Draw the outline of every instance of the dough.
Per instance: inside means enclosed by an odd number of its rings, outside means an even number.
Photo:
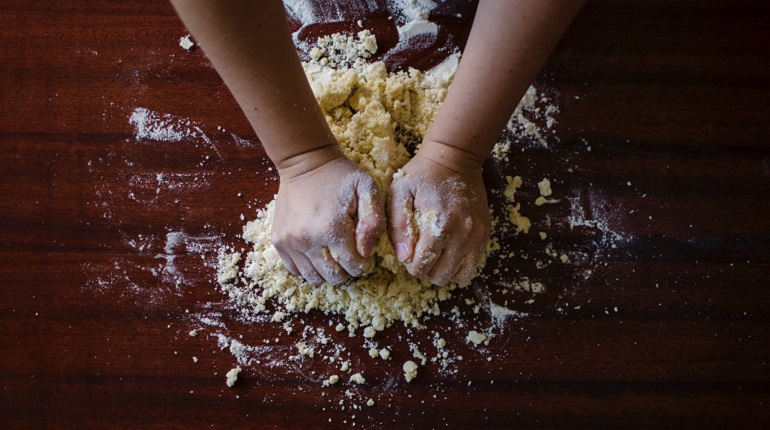
[[[422,73],[414,69],[389,74],[383,63],[354,62],[354,67],[337,66],[328,61],[323,62],[324,48],[313,52],[313,60],[304,64],[306,74],[327,121],[345,154],[373,177],[383,191],[388,190],[394,175],[411,158],[406,146],[418,143],[432,121],[445,96],[453,74],[443,69],[441,74]],[[286,270],[270,239],[275,204],[274,200],[257,213],[257,219],[245,225],[243,237],[254,246],[246,257],[244,273],[250,284],[247,288],[240,288],[231,283],[223,286],[234,299],[251,304],[257,310],[264,310],[267,299],[276,299],[290,312],[317,309],[325,312],[342,313],[354,327],[369,326],[368,337],[398,321],[420,327],[420,317],[424,314],[438,315],[440,311],[437,302],[449,298],[451,291],[460,286],[455,284],[440,287],[432,286],[429,281],[413,278],[397,259],[387,234],[380,236],[374,251],[375,267],[368,275],[339,286],[323,285],[314,287]],[[376,44],[368,31],[362,31],[357,38],[335,38],[343,43],[364,43],[364,48],[348,47],[333,51],[354,53],[367,52]],[[429,227],[431,234],[441,235],[435,210],[421,215],[417,221]],[[230,263],[238,260],[234,255],[230,260],[222,255],[220,262]],[[231,279],[232,269],[221,275],[219,279]],[[344,63],[338,57],[335,62]]]

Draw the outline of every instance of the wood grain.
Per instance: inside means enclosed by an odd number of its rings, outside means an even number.
[[[0,5],[0,288],[0,428],[351,428],[513,428],[518,426],[552,428],[767,428],[770,423],[770,144],[767,131],[770,85],[770,5],[760,1],[592,1],[585,7],[540,74],[536,84],[561,107],[549,148],[513,149],[508,163],[490,164],[490,178],[517,173],[530,182],[519,193],[524,202],[535,200],[537,179],[549,177],[560,204],[525,208],[537,227],[546,229],[555,249],[571,256],[571,264],[552,264],[539,272],[527,259],[495,263],[504,271],[460,293],[448,306],[487,296],[529,315],[501,322],[496,339],[480,351],[465,345],[466,329],[490,323],[487,315],[468,315],[464,329],[443,317],[429,320],[427,332],[394,327],[376,338],[393,349],[394,361],[370,360],[359,337],[333,339],[351,353],[352,366],[366,375],[367,385],[323,388],[321,382],[338,367],[321,359],[248,366],[233,389],[226,388],[223,376],[236,362],[204,328],[196,338],[186,334],[197,324],[191,315],[220,310],[231,334],[246,343],[265,346],[265,357],[287,357],[294,341],[279,324],[243,324],[216,287],[214,263],[219,244],[240,246],[241,213],[250,219],[277,192],[277,177],[255,135],[201,50],[183,51],[177,43],[186,32],[168,4],[155,2],[60,1],[28,2],[9,0]],[[447,55],[437,47],[465,45],[474,6],[446,1],[430,16],[441,28],[435,44],[386,57],[390,69],[431,67]],[[293,26],[301,40],[356,28],[356,19],[375,31],[382,53],[396,46],[398,35],[383,1],[352,21]],[[402,381],[400,364],[411,356],[405,338],[429,351],[431,333],[438,330],[464,359],[448,373],[428,364],[410,385]],[[128,118],[138,108],[193,121],[200,134],[175,143],[139,140]],[[530,305],[524,295],[502,295],[500,286],[520,276],[536,276],[548,289]],[[545,243],[532,234],[503,237],[504,244],[526,254],[541,256]],[[291,324],[321,329],[342,319],[312,312]],[[587,221],[603,221],[605,226],[569,226],[577,208]],[[374,397],[375,407],[350,408]]]

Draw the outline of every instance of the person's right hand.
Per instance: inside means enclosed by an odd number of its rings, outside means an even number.
[[[490,235],[491,223],[481,165],[484,159],[474,160],[466,152],[445,144],[426,140],[417,153],[402,169],[403,175],[392,183],[390,190],[389,221],[389,232],[397,257],[411,275],[420,278],[427,277],[434,285],[444,285],[450,282],[464,284],[470,281],[476,271]],[[434,212],[435,226],[421,225],[416,220],[416,214]]]
[[[340,152],[337,156],[294,176],[281,172],[281,182],[277,198],[271,237],[274,245],[286,267],[292,274],[304,277],[309,283],[317,285],[326,282],[333,285],[340,284],[349,278],[363,276],[371,267],[371,254],[378,238],[385,230],[385,216],[382,197],[378,187],[374,180]]]

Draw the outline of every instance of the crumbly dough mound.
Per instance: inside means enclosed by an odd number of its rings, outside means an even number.
[[[377,182],[383,192],[387,191],[395,174],[411,157],[405,145],[419,143],[444,99],[453,74],[443,71],[439,74],[423,73],[415,69],[389,74],[383,62],[355,62],[353,67],[339,66],[319,56],[331,50],[328,46],[324,51],[314,51],[314,60],[304,64],[306,74],[318,102],[332,131],[346,155],[357,164]],[[343,314],[354,327],[369,326],[382,331],[396,321],[419,327],[422,314],[439,315],[438,301],[446,300],[458,285],[432,286],[429,281],[413,278],[397,259],[387,233],[379,238],[374,253],[377,264],[369,275],[338,286],[324,285],[314,286],[291,274],[286,270],[270,239],[275,205],[274,201],[258,212],[257,219],[245,225],[243,238],[254,245],[246,257],[244,273],[250,284],[244,288],[231,283],[223,286],[233,298],[250,303],[257,310],[264,310],[266,301],[274,298],[289,311],[309,311],[313,309]],[[331,38],[346,43],[365,43],[370,48],[374,42],[370,34],[363,33],[357,38]],[[369,52],[367,48],[338,47],[337,51],[354,52]]]
[[[385,196],[394,177],[404,175],[399,170],[410,158],[409,148],[414,149],[421,141],[444,99],[458,64],[459,54],[452,55],[444,63],[425,73],[412,69],[389,74],[383,62],[369,63],[365,61],[376,48],[376,39],[367,31],[362,31],[355,37],[332,36],[319,40],[319,48],[311,51],[311,61],[303,64],[307,78],[329,125],[345,154],[374,179]],[[242,277],[232,276],[240,255],[220,255],[220,282],[224,291],[243,309],[247,307],[259,312],[265,311],[267,300],[276,300],[288,312],[307,312],[316,308],[327,313],[344,314],[352,330],[363,325],[381,331],[397,321],[421,328],[420,318],[425,314],[440,315],[438,303],[449,298],[453,290],[465,285],[432,286],[429,281],[413,278],[397,259],[386,232],[379,238],[374,250],[375,266],[367,275],[338,286],[309,284],[302,277],[292,276],[284,266],[270,239],[276,200],[257,212],[257,218],[244,227],[243,238],[254,246],[246,256]],[[417,225],[430,227],[431,234],[441,235],[442,231],[436,223],[437,215],[433,210],[414,218]],[[494,237],[487,245],[488,253],[499,247]]]

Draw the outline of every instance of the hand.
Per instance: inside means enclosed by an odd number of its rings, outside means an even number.
[[[433,284],[443,285],[449,282],[466,283],[470,280],[485,249],[490,232],[490,218],[485,189],[482,177],[481,162],[462,150],[441,143],[425,141],[417,155],[402,168],[405,175],[395,180],[390,189],[389,221],[388,228],[398,258],[414,277],[427,277]]]
[[[336,157],[311,167],[292,177],[282,173],[280,186],[277,198],[271,237],[274,245],[286,267],[292,274],[304,277],[309,283],[317,285],[326,282],[333,285],[341,284],[351,276],[360,277],[371,268],[371,253],[378,238],[385,229],[385,216],[381,194],[374,180],[340,152]]]

